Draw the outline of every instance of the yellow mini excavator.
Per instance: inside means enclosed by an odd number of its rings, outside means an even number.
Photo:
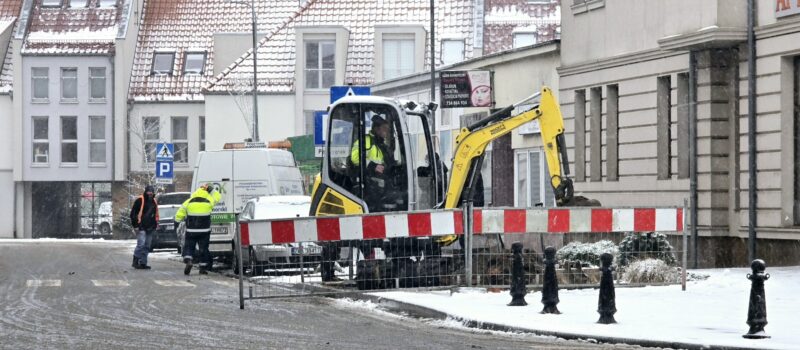
[[[485,150],[492,141],[531,121],[538,120],[555,198],[558,206],[575,205],[564,138],[564,124],[558,103],[549,88],[543,87],[540,91],[519,102],[501,109],[481,120],[460,130],[450,164],[443,164],[434,150],[429,124],[430,116],[437,109],[435,104],[422,105],[412,102],[402,102],[395,99],[375,96],[346,96],[329,107],[322,172],[316,178],[313,188],[311,210],[311,216],[341,215],[382,212],[421,210],[439,208],[456,208],[470,202]],[[446,246],[456,241],[456,235],[438,237],[436,242],[427,240],[429,246]],[[377,245],[387,251],[400,251],[397,246],[406,246],[410,243],[400,241],[387,245],[383,242]],[[517,114],[512,113],[521,107],[533,105],[529,109]],[[366,245],[365,259],[375,245]],[[445,166],[450,170],[449,179],[445,178]]]

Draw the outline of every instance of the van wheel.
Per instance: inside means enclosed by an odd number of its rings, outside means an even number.
[[[101,234],[104,235],[109,235],[111,232],[111,228],[109,224],[107,223],[102,223],[99,229]]]

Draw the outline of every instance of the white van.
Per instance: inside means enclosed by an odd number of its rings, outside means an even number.
[[[194,170],[192,182],[192,192],[205,183],[212,183],[220,191],[222,199],[215,207],[212,214],[212,229],[209,249],[213,256],[223,256],[230,259],[233,255],[233,242],[238,215],[248,200],[264,196],[281,195],[303,195],[304,189],[302,177],[292,154],[287,150],[266,148],[263,144],[226,144],[224,150],[200,152]],[[179,239],[181,245],[183,240]]]

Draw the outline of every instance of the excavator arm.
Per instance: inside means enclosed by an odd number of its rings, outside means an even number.
[[[567,205],[572,200],[574,192],[571,179],[569,177],[569,166],[564,139],[564,124],[558,103],[549,88],[543,87],[541,91],[515,104],[502,109],[482,120],[461,130],[456,139],[456,145],[453,158],[452,169],[445,200],[445,208],[456,208],[461,200],[473,172],[477,171],[478,160],[483,154],[489,143],[509,133],[524,124],[538,119],[548,167],[551,177],[551,184],[554,190],[557,206]],[[511,112],[519,106],[536,97],[540,95],[540,102],[532,108],[517,115],[511,116]]]

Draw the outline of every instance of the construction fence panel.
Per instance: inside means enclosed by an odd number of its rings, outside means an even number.
[[[239,224],[240,246],[249,258],[242,266],[242,299],[249,299],[339,294],[401,288],[444,289],[462,286],[481,286],[507,289],[511,282],[512,242],[523,243],[523,258],[529,289],[541,286],[545,247],[551,246],[558,250],[558,276],[561,287],[598,285],[599,281],[599,253],[606,252],[614,254],[618,283],[644,284],[679,283],[681,279],[671,277],[685,270],[680,267],[685,248],[681,234],[685,234],[682,208],[481,208],[468,211],[459,209],[252,221]],[[670,277],[661,281],[652,276],[621,280],[631,266],[637,267],[639,274]]]

